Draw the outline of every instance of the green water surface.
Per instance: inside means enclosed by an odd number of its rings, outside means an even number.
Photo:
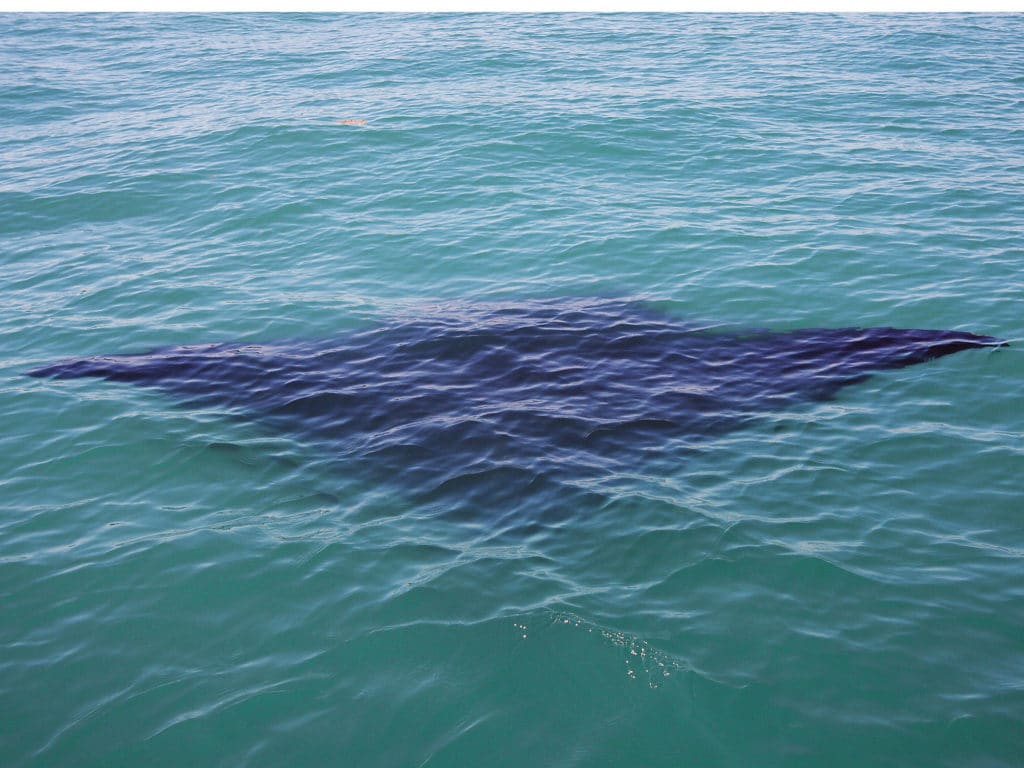
[[[728,16],[617,15],[159,16],[0,15],[0,766],[1021,766],[1024,761],[1024,17],[1018,15]],[[121,384],[27,379],[25,370],[61,357],[140,351],[159,345],[329,336],[435,303],[584,296],[639,298],[682,320],[768,328],[887,326],[968,330],[1008,338],[1014,347],[966,352],[870,379],[826,403],[809,405],[712,440],[681,461],[657,461],[600,482],[603,502],[559,510],[559,498],[537,498],[537,525],[450,516],[350,470],[295,438]]]

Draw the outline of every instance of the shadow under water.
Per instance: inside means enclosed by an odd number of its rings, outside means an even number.
[[[1001,339],[957,331],[880,328],[803,329],[779,332],[693,328],[631,302],[579,300],[445,306],[334,338],[262,345],[222,343],[163,348],[144,354],[103,356],[61,361],[32,370],[31,376],[59,378],[95,377],[159,388],[189,405],[213,406],[286,432],[323,449],[377,481],[393,484],[419,500],[503,514],[547,489],[563,494],[581,493],[580,481],[636,469],[670,442],[684,448],[804,402],[822,401],[880,371],[913,365],[962,350],[1005,345]]]

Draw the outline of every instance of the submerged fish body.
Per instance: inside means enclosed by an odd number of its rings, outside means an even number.
[[[427,496],[447,489],[488,498],[520,494],[535,484],[625,470],[669,440],[685,444],[741,427],[754,418],[809,401],[823,400],[879,371],[904,367],[967,349],[1003,345],[1000,339],[955,331],[878,328],[803,329],[788,331],[731,331],[690,327],[623,302],[538,303],[460,307],[392,322],[335,339],[263,345],[221,344],[163,348],[146,354],[104,356],[62,361],[30,371],[32,376],[59,378],[95,377],[159,388],[189,404],[212,405],[329,446],[340,458],[366,464],[378,476]]]

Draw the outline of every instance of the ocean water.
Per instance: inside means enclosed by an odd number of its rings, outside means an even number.
[[[3,766],[1021,766],[1024,752],[1024,17],[1016,15],[799,16],[351,15],[0,15],[0,762]],[[295,348],[312,340],[352,337],[406,318],[491,318],[520,306],[575,307],[630,305],[679,327],[789,330],[881,326],[961,330],[1009,339],[1011,347],[972,350],[873,376],[826,399],[801,402],[683,444],[672,435],[599,472],[569,449],[545,457],[561,469],[561,482],[505,489],[474,474],[501,436],[483,425],[471,442],[421,446],[450,461],[445,494],[422,494],[409,480],[430,463],[375,463],[347,444],[121,382],[27,378],[26,372],[59,359],[222,342]],[[600,369],[572,371],[583,390]]]

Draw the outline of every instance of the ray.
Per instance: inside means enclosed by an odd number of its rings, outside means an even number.
[[[827,400],[878,372],[922,363],[963,350],[1005,345],[999,338],[957,331],[884,328],[851,328],[737,331],[689,326],[629,302],[575,301],[508,304],[442,305],[334,338],[258,345],[225,343],[161,348],[144,354],[98,356],[59,361],[28,372],[33,376],[59,379],[93,377],[160,389],[187,405],[213,406],[315,443],[345,462],[368,468],[373,477],[424,498],[456,497],[491,506],[587,477],[628,470],[670,443],[691,445],[807,402]]]

